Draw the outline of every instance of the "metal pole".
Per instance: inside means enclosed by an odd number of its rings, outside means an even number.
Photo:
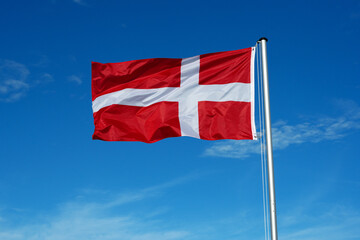
[[[272,142],[271,124],[270,113],[270,104],[269,95],[268,76],[267,53],[266,44],[267,40],[266,38],[262,38],[258,40],[261,42],[262,60],[263,79],[264,101],[265,118],[266,138],[267,159],[268,171],[269,193],[270,214],[271,230],[271,240],[277,240],[277,231],[276,208],[275,194],[274,173],[273,161]]]

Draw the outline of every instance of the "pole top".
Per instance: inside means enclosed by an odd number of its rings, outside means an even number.
[[[259,39],[258,42],[263,41],[261,40],[265,40],[267,43],[268,39],[265,37],[263,37]]]

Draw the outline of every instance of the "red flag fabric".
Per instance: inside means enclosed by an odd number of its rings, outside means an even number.
[[[208,140],[229,139],[256,139],[256,132],[254,118],[254,58],[255,48],[248,48],[239,50],[207,54],[181,59],[172,59],[164,58],[137,60],[119,63],[92,63],[92,104],[95,128],[93,139],[112,141],[140,141],[150,143],[158,141],[164,138],[186,136]]]

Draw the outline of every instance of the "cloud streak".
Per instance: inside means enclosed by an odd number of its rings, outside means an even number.
[[[328,240],[347,239],[360,239],[360,230],[358,227],[360,224],[360,216],[359,212],[346,206],[338,205],[334,205],[316,215],[302,211],[288,215],[279,216],[279,229],[284,231],[279,231],[280,235],[279,238],[286,240],[320,240],[324,239]],[[288,223],[288,219],[291,219],[291,224]]]
[[[164,206],[160,204],[151,205],[150,209],[144,210],[143,205],[154,204],[152,200],[162,198],[169,190],[197,179],[201,174],[193,174],[157,185],[135,191],[117,194],[107,191],[85,189],[73,200],[60,204],[55,211],[49,211],[46,215],[42,213],[37,216],[31,215],[31,220],[21,217],[24,212],[16,212],[21,216],[16,218],[17,220],[14,227],[14,218],[6,215],[6,209],[0,210],[3,221],[0,221],[0,240],[7,240],[77,240],[81,239],[92,240],[155,240],[190,240],[207,239],[211,240],[220,239],[240,239],[250,235],[257,237],[251,239],[261,239],[262,232],[258,233],[263,225],[261,216],[254,216],[254,212],[250,209],[234,211],[231,215],[219,216],[215,219],[203,220],[200,216],[198,220],[189,218],[186,214],[178,217],[175,221],[172,215],[177,211],[170,206]]]
[[[168,189],[190,182],[198,176],[188,176],[136,191],[114,194],[108,191],[90,190],[84,190],[75,199],[59,205],[55,212],[46,215],[32,216],[31,220],[20,219],[16,226],[12,226],[9,219],[3,214],[4,210],[0,211],[1,218],[0,225],[0,239],[5,240],[83,240],[117,240],[121,239],[132,240],[172,240],[225,239],[230,240],[247,238],[263,240],[262,224],[262,217],[258,215],[260,211],[254,211],[248,207],[244,210],[238,209],[228,216],[219,216],[215,219],[209,220],[195,220],[180,218],[173,224],[167,217],[167,209],[163,207],[151,207],[150,211],[139,211],[138,207],[153,198],[160,198]],[[360,214],[349,206],[331,205],[314,205],[315,202],[319,204],[318,197],[311,196],[308,200],[301,199],[301,204],[294,204],[299,208],[288,208],[291,212],[279,214],[279,238],[286,240],[313,240],[358,239],[360,235],[358,227],[360,223]],[[316,190],[316,194],[323,195]],[[317,209],[314,214],[313,207]]]
[[[51,216],[39,217],[22,225],[11,228],[7,227],[5,216],[0,224],[0,239],[5,240],[44,240],[48,239],[55,240],[77,240],[81,239],[94,240],[116,240],[120,239],[137,240],[166,240],[187,239],[192,233],[177,227],[171,226],[156,217],[164,211],[162,210],[152,210],[157,213],[152,212],[140,217],[133,213],[126,213],[118,208],[126,205],[158,196],[167,189],[190,181],[193,177],[190,176],[181,178],[159,185],[128,193],[120,194],[112,197],[106,196],[109,193],[98,191],[84,191],[83,195],[72,201],[61,204],[55,214]],[[88,200],[94,194],[103,199],[104,197],[112,199],[105,201]]]
[[[68,81],[71,82],[73,82],[79,85],[83,84],[82,83],[82,79],[78,76],[74,75],[72,75],[68,77]]]
[[[29,88],[29,84],[27,80],[30,73],[29,69],[24,65],[14,61],[8,60],[0,60],[0,101],[5,102],[12,102],[17,100],[21,98],[25,95]]]
[[[284,121],[277,121],[272,127],[273,144],[274,150],[284,149],[292,145],[307,143],[316,143],[329,140],[335,140],[340,139],[348,135],[353,131],[360,129],[360,108],[355,102],[348,100],[338,100],[337,104],[345,109],[345,114],[339,117],[324,117],[292,125]],[[227,141],[219,142],[215,143],[204,152],[205,156],[215,156],[235,158],[246,158],[253,154],[258,154],[261,152],[259,141],[235,141],[229,140]]]
[[[38,79],[37,79],[36,83],[38,84],[42,84],[47,83],[54,82],[54,78],[51,74],[47,73],[42,73]]]
[[[31,73],[29,69],[26,65],[10,60],[0,60],[0,102],[14,102],[19,100],[24,97],[31,88],[36,86],[40,84],[45,84],[55,81],[52,75],[48,73],[44,72],[38,75],[36,79],[31,80]]]

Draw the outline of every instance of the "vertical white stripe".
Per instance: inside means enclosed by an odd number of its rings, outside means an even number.
[[[194,101],[192,98],[184,96],[179,102],[179,117],[181,132],[181,136],[188,136],[196,138],[200,138],[199,133],[199,126],[198,105],[198,101]],[[194,88],[198,86],[199,82],[200,57],[198,56],[182,59],[181,68],[181,82],[180,87],[184,93],[186,90]]]
[[[253,140],[256,140],[257,138],[255,120],[255,92],[254,88],[255,82],[254,74],[255,70],[254,65],[255,67],[255,54],[256,48],[254,47],[252,47],[251,56],[251,67],[250,71],[251,89],[251,126],[252,130]]]

